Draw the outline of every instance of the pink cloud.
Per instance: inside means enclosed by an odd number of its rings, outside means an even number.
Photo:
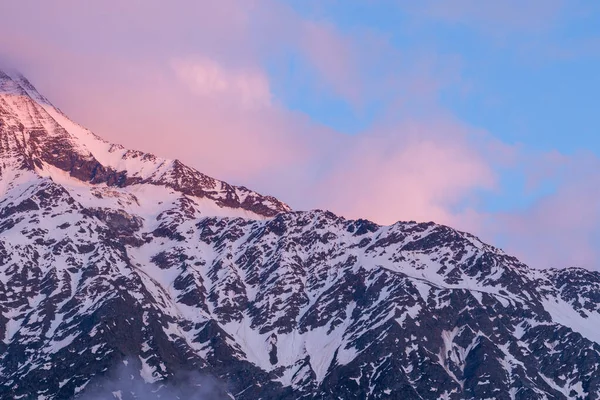
[[[560,173],[553,176],[563,179],[558,183],[556,191],[539,199],[525,209],[518,212],[502,213],[485,216],[487,224],[481,233],[489,240],[498,234],[502,237],[505,249],[509,250],[530,265],[541,268],[578,266],[596,269],[600,260],[600,251],[597,246],[600,234],[600,159],[589,154],[579,154],[568,157],[552,153],[538,157],[538,163],[554,170],[560,169]]]
[[[492,188],[495,183],[495,177],[490,165],[485,161],[479,151],[467,142],[468,129],[455,122],[442,119],[436,122],[411,121],[390,127],[383,131],[370,133],[360,137],[352,138],[329,175],[323,182],[321,191],[325,193],[325,201],[333,205],[338,212],[352,218],[365,217],[383,223],[392,223],[398,220],[434,220],[441,223],[455,222],[457,216],[450,210],[462,201],[475,188]]]
[[[228,97],[246,107],[265,107],[270,105],[272,96],[270,91],[268,77],[260,70],[226,70],[213,60],[202,58],[193,58],[191,59],[176,59],[171,62],[172,67],[177,75],[191,90],[204,97]]]

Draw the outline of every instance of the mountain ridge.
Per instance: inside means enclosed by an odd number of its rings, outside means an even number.
[[[175,161],[162,164],[162,158],[113,146],[62,120],[60,112],[28,84],[0,72],[0,398],[64,399],[69,398],[191,398],[165,391],[173,387],[196,391],[199,385],[211,389],[197,398],[274,399],[486,399],[584,399],[600,397],[600,296],[600,273],[581,269],[535,270],[470,234],[433,223],[400,222],[385,227],[366,220],[348,220],[324,210],[294,211],[278,200],[210,178]],[[187,373],[202,371],[203,378],[190,384]]]
[[[44,97],[21,75],[12,76],[0,71],[0,93],[3,93],[0,112],[4,115],[5,123],[1,151],[10,153],[31,169],[42,170],[48,165],[67,172],[76,179],[94,184],[105,183],[109,186],[123,186],[148,183],[167,186],[182,193],[192,196],[211,199],[223,207],[246,210],[261,216],[272,216],[280,212],[289,211],[290,207],[271,196],[263,196],[244,187],[236,187],[207,176],[185,165],[178,160],[166,160],[147,153],[126,149],[120,145],[111,144],[70,120]],[[45,173],[52,174],[51,170]]]

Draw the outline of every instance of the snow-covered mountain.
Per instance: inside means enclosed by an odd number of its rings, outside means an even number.
[[[325,211],[294,212],[280,200],[218,181],[180,163],[110,144],[73,122],[34,89],[21,75],[0,72],[0,399],[137,398],[342,399],[600,399],[600,273],[580,269],[534,270],[469,234],[432,223],[401,222],[382,227],[365,220],[347,220]]]

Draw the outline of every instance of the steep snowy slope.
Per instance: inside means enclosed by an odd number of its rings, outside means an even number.
[[[280,212],[289,211],[289,207],[271,196],[262,196],[243,187],[235,187],[209,177],[177,161],[162,159],[150,154],[125,149],[121,146],[108,143],[70,120],[35,90],[25,78],[17,74],[9,75],[0,71],[0,117],[2,133],[0,141],[0,156],[2,160],[0,195],[4,195],[16,174],[22,176],[24,171],[30,172],[24,181],[32,179],[31,174],[49,178],[71,190],[78,190],[83,197],[87,192],[98,198],[97,191],[107,187],[125,188],[129,191],[152,191],[152,195],[144,192],[144,199],[160,202],[174,194],[187,196],[206,208],[209,215],[242,216],[251,218],[270,217]]]
[[[184,165],[108,144],[69,120],[19,75],[0,75],[0,398],[49,399],[82,398],[193,398],[191,392],[210,398],[260,399],[592,399],[600,396],[600,274],[579,269],[537,271],[470,235],[437,224],[406,222],[383,227],[364,220],[349,221],[324,211],[293,212],[281,201],[210,178]]]

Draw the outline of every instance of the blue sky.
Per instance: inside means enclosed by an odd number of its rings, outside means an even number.
[[[488,31],[476,23],[468,21],[445,21],[435,17],[413,19],[414,15],[391,1],[347,2],[323,2],[291,1],[298,11],[314,18],[326,19],[350,34],[360,35],[360,31],[373,30],[389,37],[395,48],[408,54],[428,53],[460,63],[459,82],[449,83],[440,95],[441,104],[460,118],[475,126],[488,130],[501,139],[510,143],[522,143],[535,149],[546,150],[557,149],[568,154],[583,149],[600,152],[600,113],[596,112],[600,88],[600,7],[592,2],[567,2],[540,27],[512,26],[509,22]],[[286,93],[282,90],[283,101],[341,130],[352,134],[365,128],[386,103],[374,97],[364,109],[356,110],[342,98],[325,93],[314,93],[309,90]],[[290,57],[288,80],[309,74],[300,61]],[[544,2],[534,2],[543,7]]]

